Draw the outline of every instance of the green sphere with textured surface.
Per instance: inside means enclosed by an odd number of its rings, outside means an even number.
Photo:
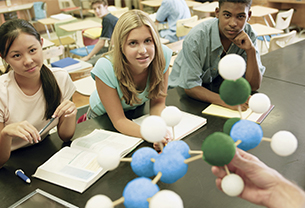
[[[248,81],[242,77],[234,81],[232,80],[224,80],[221,85],[219,89],[219,93],[222,100],[227,104],[231,106],[239,105],[245,103],[249,97],[251,93],[251,87]]]
[[[230,135],[230,132],[232,127],[236,122],[240,120],[240,118],[236,117],[232,118],[231,118],[226,121],[223,127],[223,132],[229,135]]]
[[[235,154],[236,149],[235,144],[232,138],[228,135],[222,132],[215,132],[206,137],[202,144],[203,158],[205,161],[211,165],[216,166],[223,166],[229,164],[233,158]]]

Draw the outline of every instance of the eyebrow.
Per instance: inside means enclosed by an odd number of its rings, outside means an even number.
[[[240,12],[242,13],[238,13],[237,15],[242,15],[240,14],[246,15],[246,12]],[[227,13],[232,14],[232,13],[226,10],[222,11],[225,13]]]
[[[29,49],[33,47],[34,46],[36,45],[34,44],[30,45],[27,49]],[[20,51],[16,50],[14,51],[9,52],[11,53],[16,53]]]

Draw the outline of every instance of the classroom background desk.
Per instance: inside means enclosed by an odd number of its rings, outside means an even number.
[[[127,183],[137,177],[132,171],[129,163],[120,163],[118,168],[107,173],[82,194],[58,186],[32,177],[32,184],[27,184],[13,174],[17,168],[23,169],[27,175],[31,175],[35,172],[36,168],[62,147],[63,143],[58,139],[57,134],[53,134],[37,145],[13,152],[10,159],[0,171],[0,186],[1,206],[6,207],[38,188],[80,207],[84,207],[88,199],[97,194],[104,194],[111,198],[113,201],[121,197],[123,190]],[[289,82],[285,80],[280,80],[273,76],[263,77],[261,89],[259,91],[268,95],[272,103],[276,106],[261,124],[265,137],[270,137],[279,130],[286,130],[290,131],[298,138],[299,146],[297,150],[293,155],[286,157],[282,157],[278,156],[272,151],[268,142],[263,142],[257,147],[249,151],[268,165],[277,170],[287,178],[294,181],[304,189],[305,185],[304,170],[305,172],[305,138],[303,128],[305,113],[303,107],[305,100],[305,86]],[[244,208],[259,208],[260,206],[255,205],[236,197],[230,197],[219,191],[215,185],[215,177],[211,172],[211,166],[202,160],[198,160],[189,164],[189,168],[187,174],[176,182],[172,184],[157,183],[161,190],[166,189],[172,190],[181,196],[184,203],[184,207],[190,208],[205,207],[221,208],[225,207]],[[188,144],[192,150],[199,150],[205,137],[216,131],[221,131],[224,123],[226,119],[217,117],[202,115],[201,112],[209,104],[189,98],[182,89],[178,88],[170,89],[168,93],[167,105],[174,105],[185,111],[207,118],[207,124],[183,140]],[[302,67],[305,63],[304,55],[300,56],[296,59],[287,57],[287,65],[283,65],[280,61],[274,63],[267,60],[277,58],[278,54],[274,51],[263,56],[263,63],[271,73],[281,70],[291,71],[295,65]],[[107,115],[78,124],[74,138],[80,137],[90,133],[94,128],[103,128],[109,130],[114,130],[114,129]],[[278,50],[280,50],[289,57],[301,51],[301,47],[297,43]],[[147,106],[143,106],[135,110],[128,113],[128,117],[137,117],[148,111]],[[145,142],[140,145],[140,147],[152,145]],[[121,205],[119,207],[125,207]]]
[[[4,15],[3,15],[4,13],[17,12],[17,15],[19,19],[20,17],[20,11],[21,11],[25,10],[27,13],[28,19],[30,22],[31,18],[30,10],[33,6],[33,3],[26,3],[28,4],[23,4],[10,6],[8,7],[0,8],[0,17],[1,21],[0,23],[4,23],[5,21]]]

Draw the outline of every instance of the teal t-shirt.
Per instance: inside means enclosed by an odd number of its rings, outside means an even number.
[[[121,99],[123,96],[123,94],[119,86],[119,82],[114,72],[113,65],[111,61],[103,57],[98,60],[91,72],[91,75],[94,80],[96,76],[100,79],[107,85],[112,88],[116,89],[119,96]],[[106,111],[101,101],[100,100],[97,90],[95,89],[93,93],[91,94],[90,99],[90,107],[93,112],[98,115],[102,115],[107,112]],[[138,94],[138,99],[139,98],[143,101],[139,104],[136,104],[132,106],[126,104],[124,100],[122,98],[121,103],[124,111],[135,109],[137,106],[141,105],[148,100],[147,95],[148,97],[149,80],[149,78],[147,81],[145,90],[142,92]],[[172,50],[167,47],[168,46],[162,45],[162,47],[164,55],[166,62],[165,68],[163,73],[165,73],[168,69],[170,62],[172,54]]]

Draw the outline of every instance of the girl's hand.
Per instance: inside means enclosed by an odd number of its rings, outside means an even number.
[[[35,127],[27,121],[21,121],[23,122],[14,123],[6,126],[2,131],[6,136],[15,137],[19,137],[24,140],[30,143],[38,143],[41,139],[39,133]]]
[[[60,116],[64,115],[64,117],[69,117],[73,115],[76,115],[77,111],[77,109],[74,103],[69,100],[64,100],[57,108],[54,113],[52,117],[62,117]]]
[[[154,149],[157,151],[161,151],[161,146],[162,144],[164,148],[166,146],[168,142],[172,141],[173,139],[173,138],[171,133],[168,129],[164,138],[161,143],[159,142],[155,142],[153,145]]]

